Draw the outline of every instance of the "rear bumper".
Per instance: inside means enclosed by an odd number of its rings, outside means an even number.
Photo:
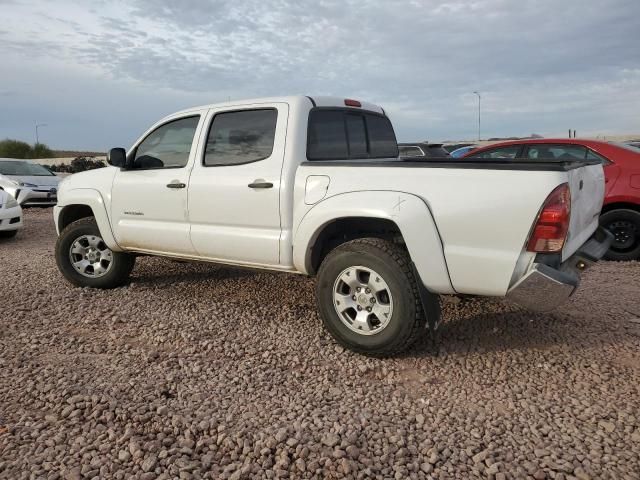
[[[568,259],[558,266],[554,266],[540,262],[534,263],[526,274],[514,285],[507,292],[506,298],[511,301],[530,310],[537,311],[551,311],[566,301],[574,292],[579,285],[581,273],[603,257],[612,243],[613,235],[600,226],[597,231]]]

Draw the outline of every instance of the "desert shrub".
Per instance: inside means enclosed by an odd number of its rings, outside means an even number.
[[[29,158],[54,158],[54,152],[45,144],[40,143],[36,143],[31,150]]]
[[[53,165],[49,167],[51,170],[56,172],[73,173],[77,173],[98,168],[102,168],[106,166],[105,162],[101,160],[96,160],[91,158],[85,157],[77,157],[72,160],[70,164]]]

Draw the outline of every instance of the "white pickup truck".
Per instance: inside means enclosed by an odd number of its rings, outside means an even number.
[[[297,96],[224,103],[193,108],[170,115],[152,126],[129,150],[111,149],[108,167],[70,176],[61,183],[54,215],[59,237],[56,246],[57,265],[68,281],[79,286],[111,288],[125,283],[139,253],[317,276],[317,303],[324,324],[337,341],[355,351],[372,355],[389,355],[407,348],[430,326],[435,328],[439,318],[439,294],[505,297],[533,310],[549,310],[567,299],[577,287],[581,271],[604,255],[612,238],[597,226],[605,183],[601,164],[587,161],[493,160],[400,160],[393,128],[382,107],[349,99]]]

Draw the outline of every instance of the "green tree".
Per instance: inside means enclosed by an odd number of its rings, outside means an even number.
[[[45,144],[41,143],[36,143],[33,147],[26,142],[10,139],[7,139],[0,141],[0,158],[30,159],[39,158],[52,158],[55,156],[53,151]]]
[[[28,143],[16,140],[8,139],[0,141],[0,158],[12,158],[23,159],[30,158],[30,154],[32,153],[32,147]]]

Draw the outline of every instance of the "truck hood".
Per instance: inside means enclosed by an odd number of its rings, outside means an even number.
[[[108,167],[100,168],[70,175],[62,179],[59,185],[58,194],[58,205],[66,205],[67,201],[66,196],[69,191],[76,189],[91,189],[99,191],[103,195],[110,195],[111,187],[117,168],[109,166]]]

